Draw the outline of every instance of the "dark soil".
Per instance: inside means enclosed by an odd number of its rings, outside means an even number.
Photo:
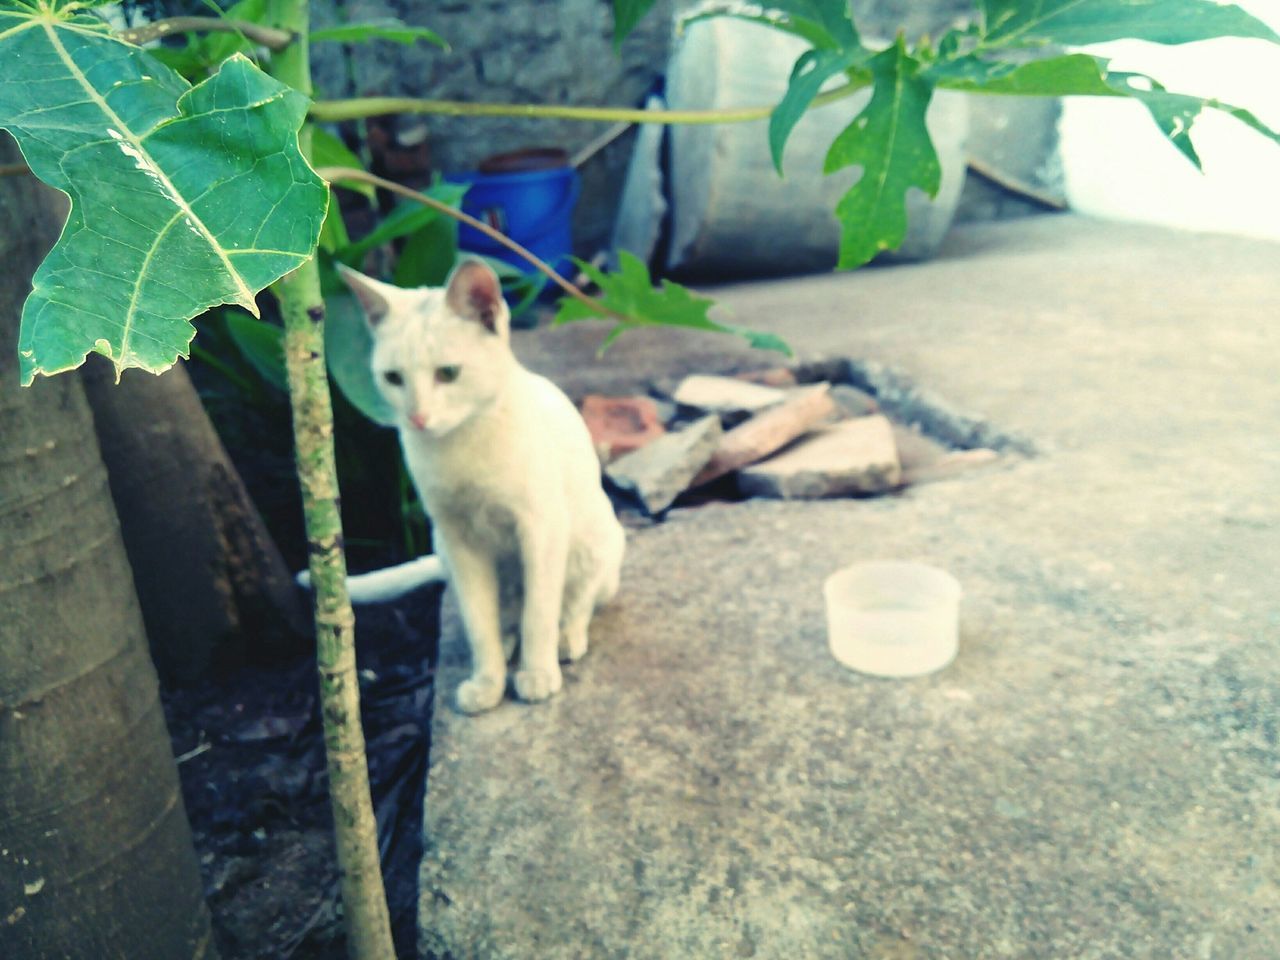
[[[222,960],[339,960],[346,956],[313,660],[304,656],[291,662],[247,666],[196,688],[163,691],[164,704]],[[415,957],[417,883],[441,588],[432,585],[390,604],[357,607],[357,642],[364,723],[379,838],[399,957]]]

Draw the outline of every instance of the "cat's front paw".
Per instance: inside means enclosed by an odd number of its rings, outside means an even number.
[[[502,678],[480,675],[471,677],[460,684],[456,694],[456,702],[459,710],[468,714],[477,714],[493,708],[503,699],[505,683]]]
[[[514,677],[514,684],[517,695],[523,700],[531,702],[548,699],[561,689],[562,681],[561,672],[557,664],[554,670],[524,669],[517,672]]]

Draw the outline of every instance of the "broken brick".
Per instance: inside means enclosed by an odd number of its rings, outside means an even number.
[[[660,419],[656,403],[650,398],[642,396],[612,397],[592,394],[584,397],[580,409],[595,447],[602,460],[607,461],[641,447],[667,432]]]
[[[710,460],[690,485],[698,486],[767,457],[806,432],[836,411],[836,406],[830,395],[829,384],[822,384],[794,390],[785,401],[758,414],[724,434]]]
[[[740,490],[750,495],[787,499],[809,499],[881,492],[901,485],[901,472],[892,427],[883,415],[874,415],[839,422],[812,432],[773,457],[743,469],[738,474]]]

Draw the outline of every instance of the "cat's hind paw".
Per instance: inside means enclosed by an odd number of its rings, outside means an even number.
[[[459,710],[467,714],[477,714],[492,709],[502,700],[506,682],[501,678],[481,675],[469,678],[460,684],[456,693],[456,702]]]
[[[558,647],[558,655],[561,662],[574,662],[580,659],[588,652],[588,635],[584,628],[574,630],[569,629],[562,632]]]
[[[562,675],[558,665],[552,670],[526,669],[514,673],[514,684],[517,695],[523,700],[531,702],[545,700],[551,697],[561,689]]]

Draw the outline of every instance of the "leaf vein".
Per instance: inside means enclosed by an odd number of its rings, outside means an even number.
[[[222,261],[238,288],[242,302],[252,310],[253,292],[232,265],[221,246],[200,218],[194,213],[185,199],[150,155],[138,137],[91,84],[64,46],[52,25],[45,22],[44,27],[51,43],[65,67],[80,84],[89,99],[83,102],[94,104],[118,126],[118,132],[137,150],[148,166],[148,173],[156,178],[170,198],[181,211],[191,218],[193,224],[213,251]]]

